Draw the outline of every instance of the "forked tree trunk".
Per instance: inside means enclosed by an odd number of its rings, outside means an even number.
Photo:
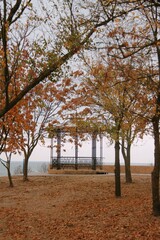
[[[34,145],[34,146],[24,153],[24,157],[23,168],[23,181],[28,181],[29,180],[28,177],[28,167],[29,159],[34,149],[34,147],[37,145]]]
[[[158,216],[160,216],[160,207],[159,190],[159,184],[160,172],[159,174],[160,168],[160,151],[159,134],[159,116],[155,116],[153,119],[152,123],[153,123],[154,142],[154,148],[155,146],[154,155],[154,168],[152,172],[152,195],[153,211],[153,215]]]
[[[131,168],[131,163],[130,165],[131,161],[130,153],[131,151],[131,144],[127,142],[126,150],[125,148],[124,139],[122,139],[122,148],[121,146],[122,154],[124,159],[125,165],[125,175],[126,183],[132,183],[132,179]]]
[[[5,161],[1,159],[1,162],[6,169],[7,169],[7,173],[9,182],[9,187],[13,187],[14,186],[13,183],[11,174],[10,170],[11,156],[12,153],[11,152],[8,156],[7,152],[5,152],[7,160],[8,161]]]

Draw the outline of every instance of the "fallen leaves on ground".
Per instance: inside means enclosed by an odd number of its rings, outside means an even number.
[[[0,180],[0,240],[78,240],[82,239],[91,240],[105,240],[110,239],[118,240],[122,239],[131,240],[145,240],[160,239],[160,219],[153,216],[152,213],[151,190],[150,176],[146,175],[133,177],[134,183],[130,184],[126,184],[122,175],[122,198],[115,198],[114,193],[114,175],[55,175],[51,176],[31,176],[29,182],[23,182],[21,177],[13,177],[15,188],[8,188],[8,180],[4,176]]]

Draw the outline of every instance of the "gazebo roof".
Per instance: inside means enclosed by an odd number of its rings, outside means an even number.
[[[49,136],[50,138],[52,137],[59,132],[63,132],[72,134],[74,135],[75,133],[84,134],[84,133],[93,134],[93,133],[100,134],[104,133],[106,131],[106,127],[101,122],[91,123],[83,121],[77,121],[76,123],[67,121],[69,122],[65,123],[66,124],[58,124],[50,127],[48,131],[49,132]]]

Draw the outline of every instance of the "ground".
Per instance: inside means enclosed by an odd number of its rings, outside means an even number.
[[[22,176],[13,177],[14,188],[9,188],[7,177],[0,177],[0,240],[78,240],[82,239],[89,240],[125,240],[145,240],[160,239],[160,218],[152,216],[151,187],[150,177],[149,174],[143,175],[133,175],[133,179],[134,183],[126,185],[124,176],[121,177],[122,185],[122,198],[115,198],[114,193],[114,178],[113,174],[97,174],[95,175],[62,175],[40,176],[30,176],[30,182],[22,182]]]

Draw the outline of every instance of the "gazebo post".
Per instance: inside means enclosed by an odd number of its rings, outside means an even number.
[[[57,129],[57,169],[61,169],[61,160],[60,162],[61,158],[61,129]]]
[[[94,131],[92,135],[92,169],[95,170],[96,170],[96,147],[97,133]]]

